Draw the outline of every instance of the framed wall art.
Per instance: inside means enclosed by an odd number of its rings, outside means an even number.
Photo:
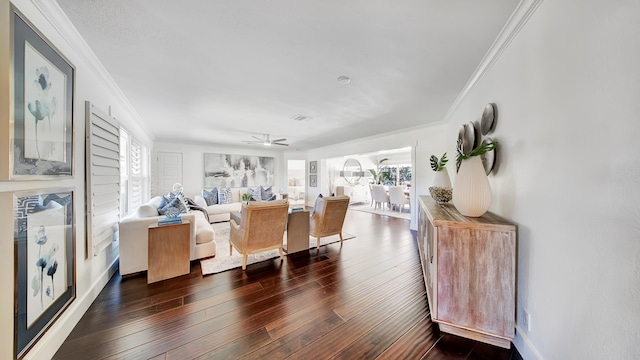
[[[75,259],[74,191],[68,188],[15,192],[13,198],[15,266],[14,330],[15,336],[14,344],[16,358],[21,358],[56,320],[75,298],[76,294]]]
[[[309,164],[309,173],[314,174],[318,173],[317,172],[317,161],[310,161]]]
[[[312,187],[317,187],[317,175],[309,175],[309,186]]]
[[[13,125],[10,131],[10,161],[9,178],[21,180],[72,177],[74,169],[73,162],[73,116],[75,69],[73,65],[34,28],[18,10],[12,7],[11,17],[13,49],[12,59],[13,63]]]
[[[246,155],[204,153],[204,186],[206,189],[215,188],[225,188],[248,187],[262,185],[264,186],[273,185],[274,178],[275,160],[273,157],[266,157]]]

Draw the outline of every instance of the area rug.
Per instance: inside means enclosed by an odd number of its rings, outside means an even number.
[[[364,212],[393,217],[400,218],[408,220],[411,220],[411,214],[409,209],[406,205],[402,212],[394,211],[387,209],[380,209],[382,208],[375,209],[368,204],[354,204],[349,206],[348,210],[352,210]]]
[[[229,235],[230,233],[229,222],[211,224],[215,232],[216,250],[216,257],[200,260],[202,273],[204,275],[219,273],[228,270],[241,267],[243,256],[238,253],[236,249],[233,250],[233,255],[229,256]],[[279,253],[277,249],[260,253],[247,255],[247,266],[264,261],[279,257]],[[339,235],[334,235],[322,238],[319,246],[322,246],[340,241]],[[343,232],[343,240],[353,239],[356,236]],[[315,248],[317,239],[310,237],[310,248]],[[286,234],[283,241],[286,245]]]

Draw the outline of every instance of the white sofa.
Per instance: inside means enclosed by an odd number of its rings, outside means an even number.
[[[162,197],[158,195],[126,217],[122,219],[119,225],[120,274],[124,275],[148,270],[148,226],[166,217],[158,214],[157,209],[161,201]],[[214,256],[216,251],[215,233],[202,211],[193,210],[188,213],[179,215],[191,223],[190,230],[190,259],[194,260]]]
[[[242,194],[246,194],[249,188],[245,187],[243,188],[231,188],[232,198],[233,202],[228,204],[221,204],[207,205],[205,199],[200,195],[195,195],[193,199],[197,205],[207,210],[209,217],[209,221],[212,223],[217,222],[230,221],[230,213],[234,211],[240,211],[242,202]]]
[[[207,210],[209,217],[211,223],[217,222],[230,221],[230,212],[239,212],[241,208],[243,194],[247,193],[249,188],[245,187],[239,188],[231,188],[232,198],[232,203],[226,204],[221,204],[207,205],[205,199],[200,195],[195,195],[192,200],[199,206]],[[276,199],[282,199],[282,194],[276,194]]]

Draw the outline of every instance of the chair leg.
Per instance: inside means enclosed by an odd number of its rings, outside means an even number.
[[[320,241],[320,237],[317,237],[317,249],[319,249]]]
[[[341,231],[339,234],[340,240],[341,246],[343,241],[343,236]]]
[[[232,252],[233,250],[232,245],[230,242],[229,245],[230,256],[232,256]]]
[[[242,269],[243,271],[246,270],[247,256],[246,254],[244,255],[243,256]]]
[[[283,259],[283,257],[284,255],[282,247],[281,247],[277,250],[279,250],[280,258],[282,261]]]

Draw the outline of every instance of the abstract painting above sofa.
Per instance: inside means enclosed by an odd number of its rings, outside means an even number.
[[[273,185],[275,162],[274,157],[267,157],[243,155],[204,153],[204,188],[230,188]]]

